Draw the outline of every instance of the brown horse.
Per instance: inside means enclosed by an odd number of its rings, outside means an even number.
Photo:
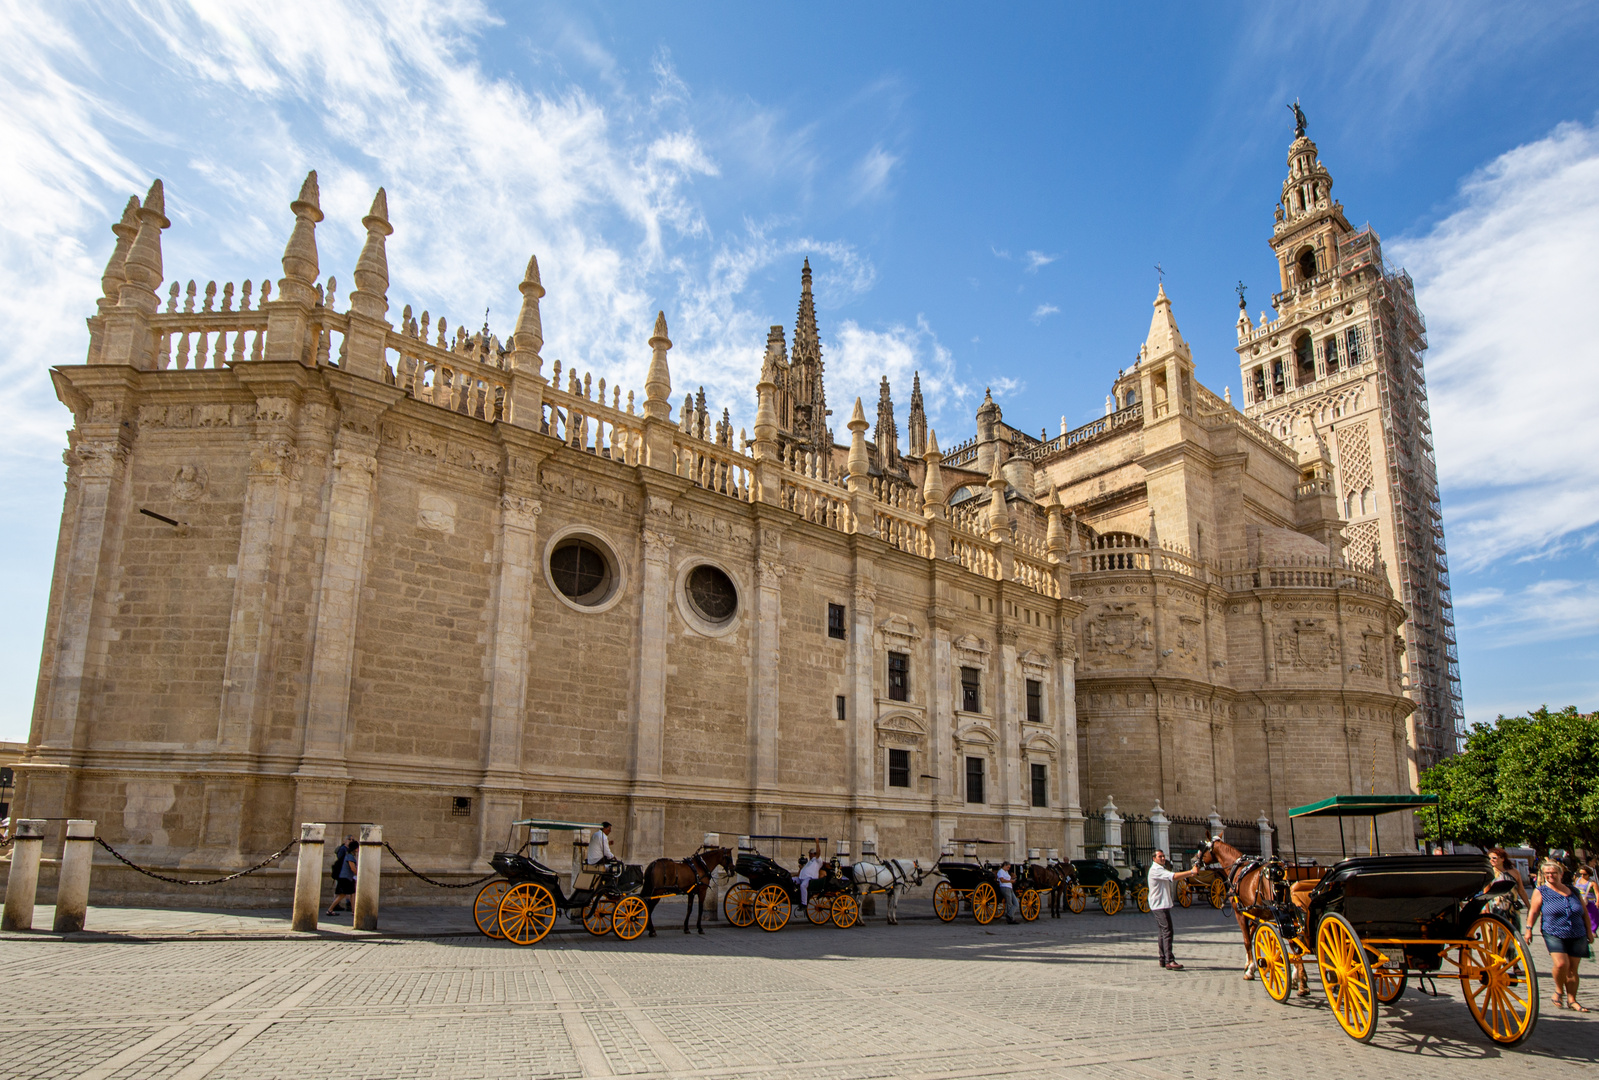
[[[1266,861],[1245,855],[1216,836],[1200,847],[1198,866],[1212,868],[1225,881],[1234,909],[1234,915],[1244,939],[1247,963],[1244,980],[1253,980],[1257,971],[1257,961],[1253,953],[1253,923],[1246,917],[1246,913],[1260,919],[1272,919],[1274,915],[1272,906],[1276,901],[1276,887],[1265,871]],[[1290,959],[1295,970],[1299,996],[1309,995],[1308,984],[1302,959]]]
[[[651,937],[656,935],[652,912],[659,900],[669,895],[688,895],[688,901],[683,928],[685,934],[689,933],[688,924],[694,912],[696,898],[699,903],[698,933],[703,934],[704,900],[715,871],[720,867],[732,874],[735,854],[727,847],[704,848],[684,860],[658,859],[649,864],[644,873],[643,898],[648,910],[648,930]]]
[[[1029,862],[1025,867],[1025,881],[1040,892],[1048,892],[1050,897],[1050,912],[1053,917],[1060,917],[1064,894],[1072,879],[1069,869],[1069,864],[1055,863],[1047,866]]]

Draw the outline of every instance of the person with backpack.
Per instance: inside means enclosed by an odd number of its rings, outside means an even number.
[[[353,913],[353,896],[355,892],[358,857],[358,847],[354,835],[348,835],[343,843],[336,850],[331,872],[334,883],[334,898],[326,913],[330,916],[338,912],[342,901],[345,910]]]

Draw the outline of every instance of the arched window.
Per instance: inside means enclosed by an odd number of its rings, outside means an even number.
[[[1299,277],[1302,282],[1311,280],[1317,273],[1317,268],[1315,254],[1312,248],[1307,247],[1302,250],[1297,259]]]
[[[1361,512],[1363,515],[1371,513],[1375,511],[1374,498],[1371,487],[1367,487],[1362,490],[1360,497]]]
[[[1355,496],[1353,492],[1346,492],[1345,501],[1345,515],[1346,519],[1351,519],[1355,516],[1354,511],[1354,502]]]
[[[1309,333],[1303,333],[1294,341],[1295,371],[1295,386],[1304,386],[1316,380],[1316,374],[1313,345]]]

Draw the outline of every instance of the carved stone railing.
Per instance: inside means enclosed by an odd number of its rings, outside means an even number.
[[[943,467],[957,467],[964,468],[975,462],[980,448],[975,435],[970,438],[952,447],[944,453],[941,462]]]
[[[500,420],[511,421],[511,397],[506,373],[499,358],[490,352],[486,342],[478,349],[448,349],[402,332],[390,330],[385,336],[385,358],[396,386],[415,399],[464,415],[488,421]]]
[[[833,482],[812,477],[785,468],[780,475],[780,500],[783,508],[797,514],[806,520],[844,533],[855,532],[847,490]]]
[[[1067,451],[1110,435],[1141,420],[1143,416],[1143,403],[1137,403],[1107,415],[1071,431],[1018,452],[1018,456],[1037,461]]]
[[[1036,593],[1053,598],[1060,598],[1059,580],[1056,566],[1048,560],[1018,551],[1015,555],[1012,579]]]
[[[1387,577],[1380,567],[1365,566],[1340,558],[1308,555],[1304,556],[1268,556],[1255,561],[1224,562],[1219,568],[1220,583],[1229,591],[1239,592],[1265,588],[1303,588],[1350,589],[1369,595],[1386,598],[1392,595]]]
[[[976,575],[996,580],[1002,580],[1001,563],[988,542],[960,532],[952,532],[950,540],[951,553],[949,558]]]
[[[245,280],[235,296],[235,284],[226,282],[219,293],[216,281],[208,282],[200,299],[195,281],[190,281],[180,310],[180,283],[172,281],[165,310],[148,318],[155,341],[155,367],[159,370],[218,369],[232,363],[261,359],[265,342],[268,315],[258,306],[271,298],[271,282],[261,281],[257,308],[251,310],[252,282]]]
[[[926,526],[925,519],[919,514],[878,502],[874,510],[874,528],[879,539],[907,553],[924,557],[932,557],[934,553],[933,545]]]

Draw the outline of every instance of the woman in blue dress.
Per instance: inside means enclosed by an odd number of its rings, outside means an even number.
[[[1544,859],[1539,868],[1537,890],[1531,897],[1524,937],[1530,945],[1533,925],[1541,921],[1541,931],[1552,961],[1555,992],[1551,1000],[1555,1006],[1585,1012],[1590,1011],[1578,1003],[1578,967],[1581,959],[1590,957],[1594,935],[1583,900],[1575,891],[1564,884],[1564,868],[1553,859]]]

